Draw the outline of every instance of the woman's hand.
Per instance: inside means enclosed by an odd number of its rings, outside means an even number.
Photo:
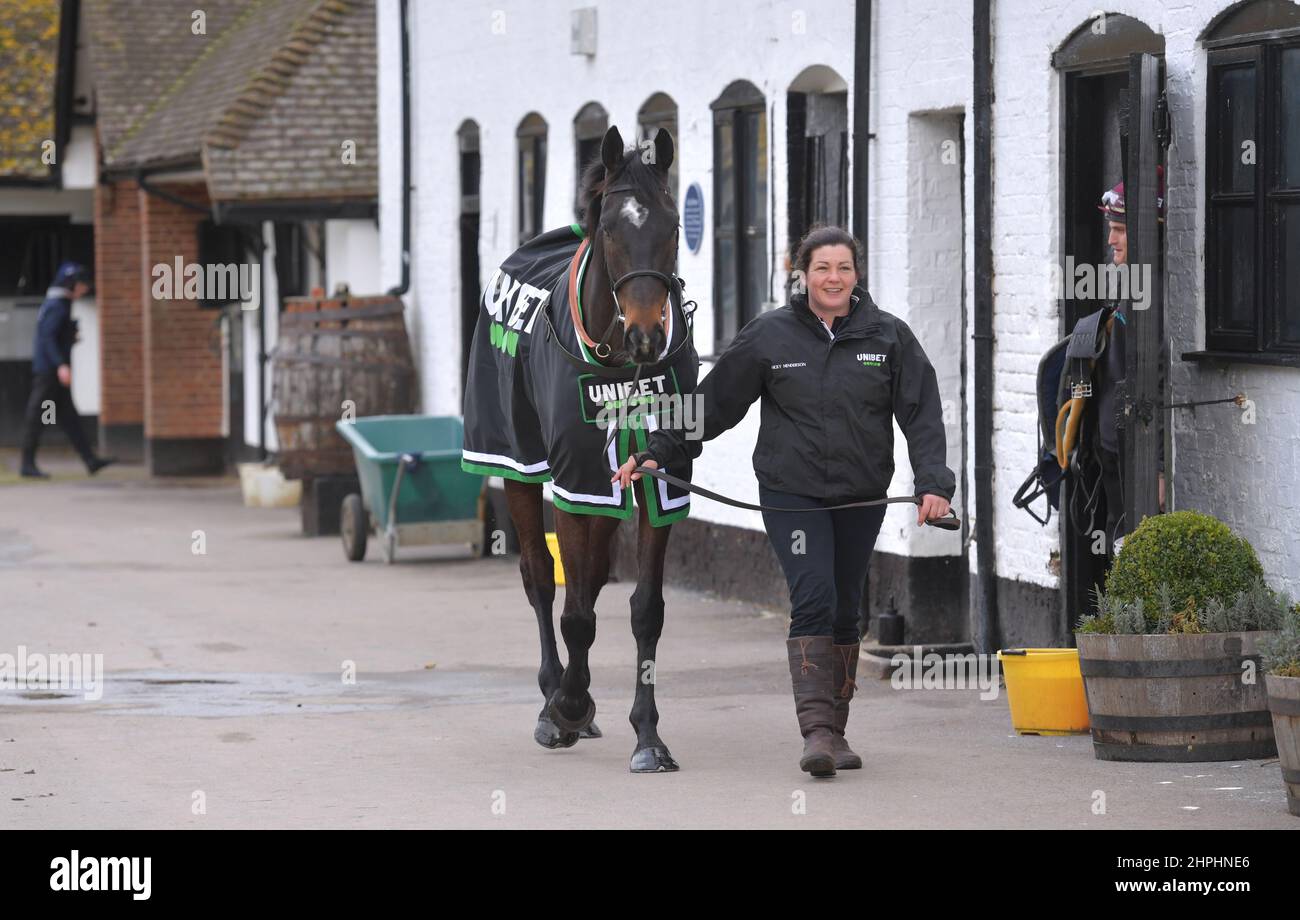
[[[659,464],[654,459],[648,459],[642,464],[638,464],[636,457],[630,457],[611,478],[611,482],[619,482],[623,488],[630,488],[630,483],[641,479],[644,474],[634,471],[638,465],[650,468],[659,469]]]
[[[927,520],[931,520],[943,517],[949,513],[950,505],[948,501],[940,496],[929,494],[921,496],[922,500],[918,508],[917,526],[923,526]]]

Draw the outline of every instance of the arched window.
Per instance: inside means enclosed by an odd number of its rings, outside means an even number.
[[[577,197],[583,171],[591,162],[599,157],[602,140],[608,128],[608,113],[598,102],[589,102],[580,109],[574,120],[574,132],[576,159],[575,163],[574,204],[575,215],[581,219]]]
[[[652,141],[659,129],[667,130],[674,140],[677,151],[669,170],[669,186],[673,199],[680,204],[679,193],[678,168],[681,157],[680,136],[678,130],[678,121],[677,106],[671,97],[664,93],[655,93],[647,99],[638,112],[638,142]]]
[[[791,84],[787,93],[787,141],[788,236],[791,254],[809,228],[818,223],[848,227],[849,172],[847,83],[836,71],[823,65],[813,65],[801,72]]]
[[[712,105],[714,124],[714,272],[715,350],[720,351],[750,319],[758,315],[770,294],[768,247],[768,147],[766,105],[763,95],[751,82],[741,80],[731,83]]]
[[[1053,68],[1063,72],[1125,70],[1130,54],[1142,52],[1161,56],[1164,51],[1164,39],[1139,19],[1116,13],[1105,13],[1086,20],[1073,31],[1052,56]]]
[[[1063,220],[1062,259],[1072,258],[1075,264],[1108,264],[1107,227],[1096,208],[1104,192],[1123,179],[1121,132],[1121,100],[1128,87],[1130,54],[1145,53],[1160,56],[1164,53],[1164,38],[1138,19],[1110,12],[1083,21],[1051,56],[1054,67],[1062,73],[1062,212]],[[1098,305],[1083,299],[1066,299],[1060,304],[1065,331],[1072,330],[1077,319],[1094,311]]]
[[[541,232],[544,212],[546,155],[548,125],[537,112],[531,112],[521,121],[516,133],[518,150],[517,180],[518,220],[518,240],[521,245]]]
[[[481,161],[479,145],[480,133],[478,124],[472,120],[465,120],[457,131],[459,159],[460,212],[459,217],[459,245],[462,353],[461,357],[462,387],[467,379],[470,352],[479,310],[480,299],[478,246],[480,227],[480,199]]]
[[[1294,363],[1300,355],[1300,6],[1275,0],[1255,0],[1233,5],[1214,19],[1200,37],[1207,49],[1206,114],[1206,235],[1205,246],[1206,346],[1209,351],[1276,355],[1281,362]]]

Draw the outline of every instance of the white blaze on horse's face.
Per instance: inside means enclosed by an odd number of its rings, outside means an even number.
[[[638,230],[644,225],[650,211],[632,196],[628,196],[620,210],[620,215]]]

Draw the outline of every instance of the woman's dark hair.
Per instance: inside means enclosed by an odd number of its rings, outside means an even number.
[[[819,225],[810,229],[800,241],[794,262],[794,268],[807,275],[814,251],[821,247],[842,245],[848,247],[852,253],[855,271],[859,278],[864,274],[861,243],[850,233],[842,227]]]

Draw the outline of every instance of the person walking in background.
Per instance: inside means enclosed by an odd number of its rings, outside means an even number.
[[[35,459],[43,427],[50,420],[46,410],[52,411],[54,421],[65,433],[92,475],[116,459],[97,457],[88,442],[72,398],[71,351],[77,337],[77,323],[72,317],[72,302],[90,292],[86,269],[76,262],[64,262],[58,269],[38,314],[32,361],[33,382],[25,413],[21,444],[21,476],[29,478],[49,478],[36,465]]]

